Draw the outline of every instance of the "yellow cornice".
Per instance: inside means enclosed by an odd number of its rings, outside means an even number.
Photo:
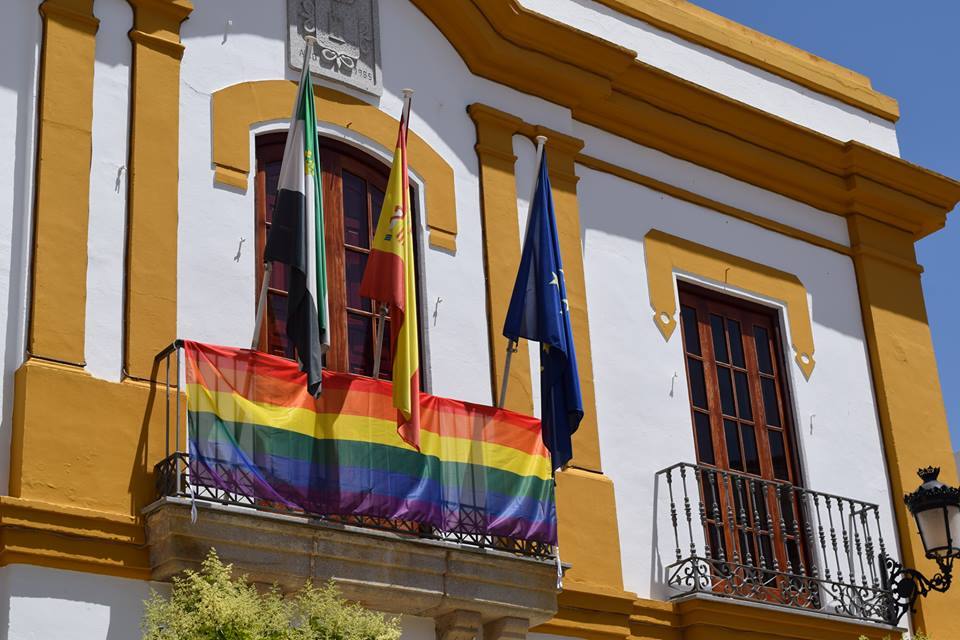
[[[899,108],[896,100],[873,89],[870,78],[713,13],[684,0],[596,0],[601,4],[630,17],[635,18],[686,40],[734,58],[891,121],[899,119]]]
[[[169,35],[173,39],[179,39],[178,25],[188,18],[194,7],[190,0],[127,0],[135,12],[142,11],[141,19],[145,16],[149,21],[149,27],[158,31]]]
[[[909,232],[918,239],[944,226],[946,215],[960,199],[960,183],[856,142],[844,143],[722,95],[634,59],[634,53],[522,8],[515,0],[411,0],[453,44],[473,73],[570,108],[573,118],[651,148],[838,215],[862,214]]]

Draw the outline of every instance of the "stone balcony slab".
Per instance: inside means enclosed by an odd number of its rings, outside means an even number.
[[[481,625],[507,618],[525,619],[531,627],[551,619],[557,611],[556,569],[553,561],[518,556],[503,552],[470,547],[452,542],[431,540],[334,523],[310,517],[267,512],[248,508],[197,501],[198,519],[192,523],[190,500],[166,497],[151,504],[144,510],[153,580],[165,581],[187,568],[197,568],[212,546],[222,559],[254,583],[277,584],[285,591],[297,590],[308,579],[318,584],[332,578],[347,598],[379,611],[437,618],[465,610],[479,613]]]

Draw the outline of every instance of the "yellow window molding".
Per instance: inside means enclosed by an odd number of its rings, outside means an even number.
[[[813,334],[805,287],[795,275],[653,229],[645,237],[645,252],[649,293],[654,322],[666,340],[670,339],[677,325],[677,306],[674,284],[674,273],[689,274],[782,302],[785,308],[794,360],[807,380],[815,367]]]
[[[296,87],[294,82],[283,80],[267,80],[235,84],[217,91],[212,95],[212,155],[216,182],[243,190],[247,188],[250,166],[250,128],[259,123],[288,118]],[[457,220],[453,169],[428,143],[411,130],[409,134],[408,147],[412,170],[423,178],[425,185],[426,220],[431,246],[451,251],[456,251]],[[396,140],[398,120],[362,101],[330,88],[314,86],[319,121],[354,131],[389,149],[393,148]]]

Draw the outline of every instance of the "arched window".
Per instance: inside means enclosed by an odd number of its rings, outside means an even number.
[[[319,148],[322,181],[328,279],[329,308],[331,319],[331,345],[323,365],[332,370],[372,376],[377,317],[373,301],[359,295],[359,289],[384,196],[389,170],[384,163],[369,157],[350,146],[320,137]],[[256,201],[257,293],[262,283],[262,259],[275,199],[286,133],[257,136]],[[287,285],[285,268],[274,268],[270,285],[260,344],[262,350],[279,355],[291,356],[285,330]],[[384,330],[384,344],[380,378],[389,379],[392,371],[389,315]],[[416,233],[414,251],[419,252]]]

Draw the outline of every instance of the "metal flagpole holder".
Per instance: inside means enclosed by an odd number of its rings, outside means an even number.
[[[379,379],[382,354],[382,347],[385,319],[387,308],[387,304],[381,304],[377,316],[378,320],[377,329],[376,340],[374,348],[374,358],[373,379]],[[414,90],[409,88],[404,88],[402,92],[404,96],[404,102],[401,117],[401,121],[409,130],[409,115],[412,98]],[[411,219],[407,210],[403,213],[407,218],[407,224],[409,225]],[[408,194],[403,194],[405,198],[409,198]]]
[[[535,137],[537,145],[536,151],[535,172],[535,176],[528,205],[527,222],[527,228],[529,228],[537,186],[539,181],[539,173],[544,147],[547,141],[547,136],[539,135]],[[504,370],[497,408],[503,408],[506,399],[512,355],[517,351],[518,342],[513,340],[508,340]],[[526,241],[526,232],[524,235],[524,241]]]
[[[257,302],[254,331],[251,341],[251,350],[257,350],[260,343],[260,333],[265,313],[266,301],[273,268],[273,262],[264,260],[263,269],[263,278]],[[306,45],[304,52],[304,60],[303,64],[307,71],[307,76],[310,77],[309,66],[312,55],[312,50],[318,43],[317,38],[313,35],[308,34],[304,38]],[[295,121],[296,115],[296,104],[290,122],[291,126]],[[312,79],[310,83],[312,85]]]

